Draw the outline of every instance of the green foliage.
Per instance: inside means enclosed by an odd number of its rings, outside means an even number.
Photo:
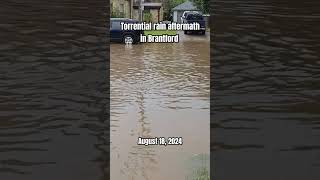
[[[164,10],[164,19],[167,20],[168,20],[172,11],[172,9],[178,5],[183,3],[187,1],[188,0],[164,0],[163,4]],[[195,6],[205,14],[209,14],[210,12],[210,4],[209,0],[189,0],[193,2]]]
[[[209,0],[194,0],[192,1],[204,14],[208,14],[210,13],[209,9],[210,11],[210,4]]]
[[[172,9],[178,5],[183,3],[187,0],[165,0],[163,1],[164,15],[164,19],[167,20],[169,19],[170,15]]]
[[[147,11],[148,12],[144,12],[143,20],[146,22],[151,22],[152,20],[152,14],[151,13]]]
[[[111,18],[123,18],[124,17],[124,13],[122,13],[118,10],[114,9],[112,9],[111,14]]]
[[[210,165],[209,164],[210,156],[206,154],[200,154],[193,157],[192,158],[190,164],[191,165],[190,174],[187,175],[185,179],[188,180],[210,180],[210,174],[209,169],[208,171]]]
[[[159,36],[164,35],[176,35],[177,33],[176,31],[172,30],[146,30],[148,31],[144,31],[144,35],[155,35]]]
[[[190,180],[210,180],[210,178],[209,173],[207,169],[203,167],[203,168],[198,169],[193,172],[193,175]]]

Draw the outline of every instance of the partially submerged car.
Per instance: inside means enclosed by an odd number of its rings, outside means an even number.
[[[110,40],[111,42],[130,43],[136,43],[140,42],[140,34],[143,34],[143,31],[137,30],[122,30],[121,27],[121,23],[139,23],[139,21],[126,18],[110,18]]]
[[[203,35],[205,35],[206,29],[205,21],[202,14],[198,12],[194,12],[194,11],[192,12],[188,12],[186,13],[182,23],[187,23],[185,24],[194,23],[199,23],[200,25],[200,30],[198,31],[191,31],[194,32],[199,32]],[[185,30],[184,33],[187,34],[188,34],[189,31]]]

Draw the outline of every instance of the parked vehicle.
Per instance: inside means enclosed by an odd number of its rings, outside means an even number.
[[[128,23],[138,23],[139,21],[134,20],[126,18],[110,18],[110,40],[111,42],[130,43],[136,43],[140,42],[140,34],[143,34],[143,31],[133,30],[122,30],[121,27],[121,22]]]
[[[197,13],[197,11],[184,11],[181,17],[181,23],[184,23],[185,21],[186,16],[191,13]]]
[[[201,14],[197,12],[187,12],[185,16],[185,18],[184,18],[182,23],[192,23],[196,22],[200,24],[200,30],[197,32],[199,32],[203,35],[205,35],[206,29],[205,21],[202,15],[203,14]],[[185,30],[184,33],[187,34],[188,34],[189,31]]]

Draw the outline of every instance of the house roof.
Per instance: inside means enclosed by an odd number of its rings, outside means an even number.
[[[190,10],[200,10],[195,6],[194,6],[192,2],[188,1],[185,2],[173,8],[172,11],[176,11],[185,10],[185,11]]]

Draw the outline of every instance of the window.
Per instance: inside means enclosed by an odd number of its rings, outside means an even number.
[[[116,29],[120,30],[121,28],[121,26],[120,21],[113,21],[111,24],[111,29]]]
[[[187,20],[203,20],[203,18],[201,14],[191,14],[187,15]]]
[[[124,4],[120,4],[120,13],[124,13]]]
[[[119,11],[120,15],[119,13],[120,17],[125,17],[125,13],[124,10],[125,12],[124,5],[125,4],[120,4],[120,5],[119,9],[120,7]]]

